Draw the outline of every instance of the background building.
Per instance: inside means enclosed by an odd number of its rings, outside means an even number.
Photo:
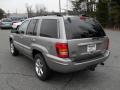
[[[97,0],[82,0],[82,2],[80,4],[80,10],[81,8],[80,13],[85,14],[87,12],[96,12],[97,3],[100,1]]]

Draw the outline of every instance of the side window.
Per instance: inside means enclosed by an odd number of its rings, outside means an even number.
[[[57,25],[57,20],[53,19],[43,19],[42,21],[40,33],[40,36],[52,38],[58,38]]]
[[[19,30],[20,34],[24,34],[26,32],[29,22],[29,20],[28,20],[24,22],[23,22],[21,26],[20,26],[18,30]]]
[[[37,21],[38,20],[35,19],[31,20],[28,26],[28,28],[26,32],[27,35],[36,35],[37,33]]]

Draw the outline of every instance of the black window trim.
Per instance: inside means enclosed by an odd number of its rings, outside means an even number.
[[[38,29],[39,19],[35,19],[36,21],[35,27],[34,26],[33,34],[35,33],[35,29],[36,29],[36,35],[34,35],[32,36],[37,36],[38,34]]]

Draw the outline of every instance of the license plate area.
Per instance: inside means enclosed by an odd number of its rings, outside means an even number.
[[[87,46],[87,51],[88,53],[92,53],[96,51],[96,44],[90,44],[88,45]]]

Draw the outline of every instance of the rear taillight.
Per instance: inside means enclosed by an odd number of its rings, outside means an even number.
[[[80,16],[80,20],[84,20],[83,21],[87,19],[88,18],[84,16]]]
[[[68,44],[66,43],[56,43],[56,46],[57,56],[61,58],[68,58],[69,56]]]

